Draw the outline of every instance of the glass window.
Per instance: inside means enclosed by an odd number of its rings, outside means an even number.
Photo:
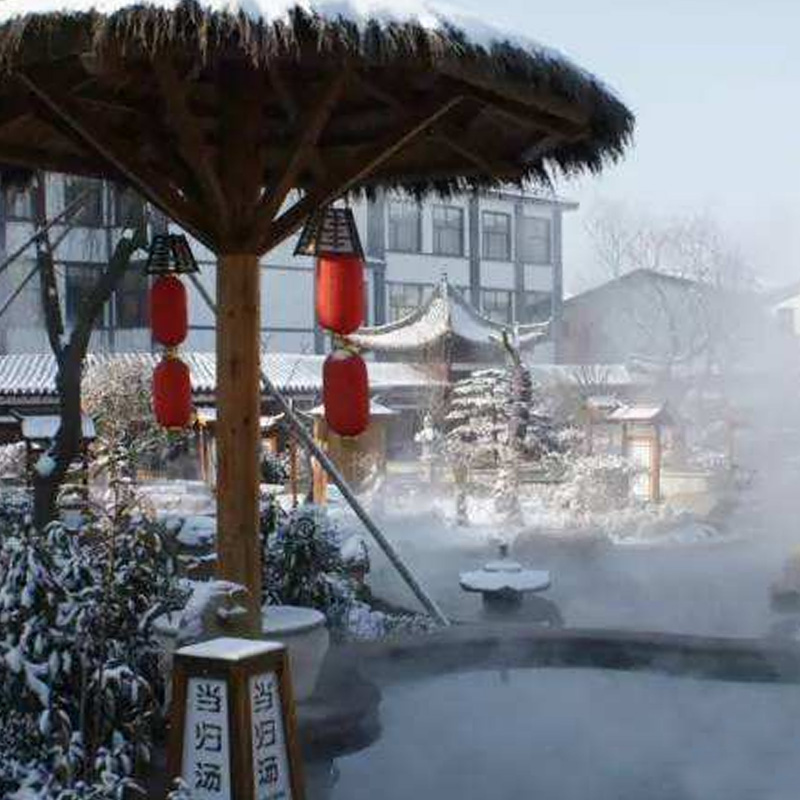
[[[433,253],[441,255],[464,256],[464,213],[462,208],[450,206],[436,205],[432,208],[433,222]]]
[[[549,292],[533,291],[526,291],[523,296],[520,323],[544,322],[552,317],[552,297]]]
[[[388,315],[389,321],[395,321],[404,318],[420,307],[433,293],[434,285],[415,283],[401,283],[387,282],[388,304]]]
[[[131,263],[122,278],[115,292],[115,325],[119,328],[144,328],[149,326],[148,301],[148,289],[149,285],[148,276],[144,273],[144,263]]]
[[[482,214],[482,257],[486,259],[507,261],[511,259],[511,216],[504,213],[485,211]]]
[[[551,221],[545,218],[533,217],[524,217],[520,220],[519,243],[521,260],[527,263],[538,264],[551,264]]]
[[[496,322],[504,324],[509,324],[513,322],[513,292],[504,290],[492,290],[484,289],[481,293],[482,309],[484,316]]]
[[[420,205],[413,201],[389,201],[388,206],[388,249],[405,252],[421,252],[421,212]]]
[[[65,209],[85,193],[87,194],[79,210],[71,216],[72,224],[87,226],[102,226],[104,220],[103,213],[103,185],[101,181],[83,178],[71,177],[66,179],[64,186],[64,197]]]
[[[65,268],[65,303],[66,321],[68,325],[74,325],[78,318],[84,305],[93,289],[96,282],[100,278],[101,267],[91,264],[68,264]]]
[[[135,190],[120,186],[115,186],[113,195],[114,201],[114,222],[118,227],[134,228],[143,224],[145,213],[145,201]]]
[[[5,209],[6,217],[11,220],[32,220],[34,215],[33,200],[33,193],[32,189],[23,189],[9,188],[5,190]]]

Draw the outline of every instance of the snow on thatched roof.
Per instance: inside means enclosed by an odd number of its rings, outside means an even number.
[[[0,399],[46,397],[56,397],[56,362],[51,354],[15,354],[0,356]],[[300,354],[262,353],[262,366],[278,389],[290,395],[321,392],[323,356]],[[370,384],[375,390],[406,389],[429,389],[435,382],[423,371],[408,364],[368,362]],[[189,365],[194,395],[214,395],[216,382],[216,359],[214,353],[182,352],[180,357]],[[87,369],[111,362],[141,364],[144,369],[152,370],[160,360],[160,355],[148,353],[130,353],[126,354],[88,354],[86,365]]]
[[[379,352],[406,351],[420,350],[434,345],[446,338],[457,338],[476,345],[502,346],[502,336],[505,331],[514,342],[515,331],[480,314],[466,300],[446,279],[442,279],[429,299],[420,307],[402,319],[380,326],[362,328],[347,338],[361,349]],[[524,347],[546,338],[549,332],[549,322],[518,326],[516,332],[518,343]]]
[[[170,56],[199,70],[243,56],[258,68],[289,62],[321,65],[331,75],[346,62],[370,73],[373,108],[377,97],[387,97],[407,73],[438,78],[426,88],[430,100],[463,99],[480,135],[483,145],[466,159],[456,157],[457,148],[448,148],[449,158],[420,157],[379,176],[367,176],[347,187],[351,191],[378,183],[404,187],[416,192],[458,190],[526,180],[549,183],[551,170],[595,172],[621,156],[632,135],[634,116],[605,85],[558,53],[510,31],[504,31],[467,14],[422,0],[22,0],[0,2],[0,70],[11,72],[30,67],[59,64],[59,77],[75,69],[77,85],[95,84],[93,91],[102,95],[120,79],[118,65],[128,69],[124,102],[106,103],[106,115],[128,108],[127,123],[153,108],[146,82],[136,70]],[[107,161],[55,138],[45,146],[38,139],[45,134],[40,123],[25,121],[0,157],[10,165],[86,170],[111,177]],[[0,100],[23,102],[18,87],[9,85]],[[37,140],[41,159],[14,149]],[[363,85],[350,104],[361,114],[365,101]],[[364,135],[367,141],[378,141],[384,130],[374,135],[368,125]]]

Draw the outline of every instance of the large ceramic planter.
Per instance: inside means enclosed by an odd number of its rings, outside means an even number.
[[[324,615],[313,609],[294,606],[264,606],[262,613],[262,629],[265,637],[285,644],[288,650],[295,698],[299,701],[305,700],[313,694],[329,645],[329,636]]]

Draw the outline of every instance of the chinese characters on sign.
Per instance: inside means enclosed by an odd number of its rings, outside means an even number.
[[[185,726],[185,741],[182,774],[195,800],[230,800],[231,796],[229,769],[228,712],[227,686],[224,680],[200,678],[191,678],[188,684]]]
[[[254,800],[292,800],[291,784],[283,724],[279,681],[275,673],[271,672],[252,676],[249,681],[252,715],[252,752],[254,776]]]

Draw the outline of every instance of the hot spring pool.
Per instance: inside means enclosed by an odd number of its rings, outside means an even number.
[[[593,668],[540,668],[457,672],[381,686],[380,738],[366,749],[334,761],[331,781],[319,781],[320,770],[309,784],[309,800],[534,800],[796,800],[800,795],[800,685],[762,683],[732,683],[647,673],[599,670]]]

